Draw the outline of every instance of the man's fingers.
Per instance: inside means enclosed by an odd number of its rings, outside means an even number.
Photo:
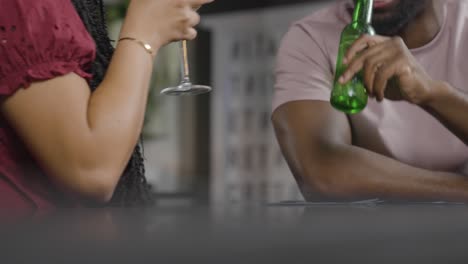
[[[369,47],[369,46],[366,41],[362,40],[363,39],[359,39],[351,46],[350,47],[346,53],[346,54],[343,59],[343,63],[346,64],[347,64],[354,58],[357,53],[361,52]]]
[[[378,46],[373,47],[373,48],[366,50],[361,54],[355,58],[354,59],[348,66],[346,70],[341,77],[339,81],[343,84],[346,83],[352,79],[356,73],[357,73],[363,69],[366,62],[367,61],[373,57],[384,53],[381,52],[382,47]]]
[[[374,83],[375,77],[377,73],[381,68],[387,64],[386,62],[390,60],[391,60],[391,54],[386,53],[382,52],[378,49],[372,56],[368,56],[366,60],[364,62],[363,69],[363,73],[364,83],[367,89],[369,94],[372,96],[374,95]]]
[[[387,84],[391,78],[395,75],[396,70],[398,67],[398,63],[394,62],[392,62],[388,64],[383,66],[377,71],[375,75],[374,88],[375,95],[377,100],[382,102],[385,96],[385,91],[387,87]]]
[[[352,60],[355,56],[361,52],[366,49],[371,48],[387,40],[387,38],[379,36],[377,36],[363,35],[353,43],[347,51],[345,56],[344,59],[344,63],[346,64]]]

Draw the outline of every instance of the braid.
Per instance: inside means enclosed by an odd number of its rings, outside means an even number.
[[[93,78],[90,83],[91,90],[94,91],[103,80],[114,51],[108,36],[106,22],[104,7],[102,0],[71,0],[87,29],[95,41],[97,50],[96,58],[92,65]],[[130,160],[118,184],[111,202],[111,206],[123,206],[125,207],[151,205],[153,202],[153,197],[151,193],[151,188],[147,182],[145,176],[144,160],[142,150],[141,139],[139,143],[135,148]]]

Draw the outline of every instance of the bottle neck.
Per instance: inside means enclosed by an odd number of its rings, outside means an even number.
[[[372,16],[373,4],[374,0],[357,0],[356,3],[353,15],[353,24],[361,24],[359,25],[366,24],[371,24]]]

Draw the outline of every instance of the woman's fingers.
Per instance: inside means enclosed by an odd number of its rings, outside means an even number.
[[[196,37],[197,33],[194,27],[200,23],[200,17],[194,8],[198,8],[213,1],[214,0],[132,0],[129,6],[124,24],[120,35],[124,37],[128,36],[143,40],[156,48],[163,46],[171,42],[186,39],[190,40]]]
[[[198,33],[197,32],[194,28],[189,28],[184,35],[182,39],[187,40],[192,40],[196,38]]]

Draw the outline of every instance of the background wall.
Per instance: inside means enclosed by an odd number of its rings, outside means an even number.
[[[212,202],[222,204],[230,202],[251,204],[303,199],[277,144],[270,120],[274,81],[274,68],[277,51],[282,38],[292,22],[297,20],[322,7],[325,4],[314,2],[229,13],[204,16],[202,27],[208,27],[212,33],[212,83],[215,89],[212,94],[212,117],[211,121],[212,143],[211,180]]]

